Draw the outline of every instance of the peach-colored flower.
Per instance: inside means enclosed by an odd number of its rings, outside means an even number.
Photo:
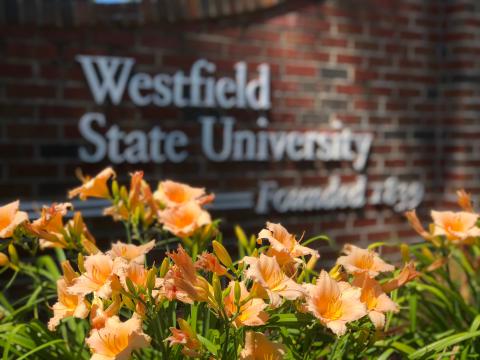
[[[270,243],[271,248],[279,252],[285,252],[289,254],[294,258],[297,258],[301,256],[305,256],[309,255],[319,257],[319,255],[317,251],[301,245],[295,238],[295,236],[291,234],[280,224],[276,224],[267,222],[266,229],[261,230],[258,236],[258,241],[265,239]]]
[[[425,239],[431,241],[432,239],[432,234],[424,229],[424,228],[419,220],[415,210],[411,210],[404,213],[404,214],[412,227],[417,233]]]
[[[130,262],[135,262],[142,265],[145,261],[145,256],[149,251],[153,249],[155,245],[155,241],[153,240],[145,244],[141,245],[128,244],[118,241],[111,246],[111,250],[106,253],[113,258],[120,257]]]
[[[476,237],[480,236],[480,229],[476,225],[479,215],[468,212],[458,212],[446,211],[442,212],[431,210],[431,216],[434,222],[434,227],[433,236],[445,236],[450,241],[454,243],[464,243],[468,244],[473,242]]]
[[[195,266],[192,260],[180,244],[176,252],[171,252],[167,254],[174,262],[176,264],[170,268],[164,278],[160,281],[161,285],[160,294],[166,297],[171,301],[175,298],[186,303],[193,303],[193,301],[207,301],[208,297],[208,282],[199,275],[196,272]]]
[[[48,327],[50,331],[54,331],[59,324],[61,320],[71,316],[79,318],[86,318],[89,312],[88,303],[83,296],[71,295],[67,290],[67,284],[66,279],[62,278],[57,281],[57,289],[58,301],[51,307],[54,313],[53,317],[49,320]]]
[[[103,300],[96,298],[92,301],[92,305],[90,311],[90,323],[93,329],[100,329],[104,327],[107,319],[113,316],[118,314],[122,304],[120,297],[115,297],[112,303],[105,310]]]
[[[284,345],[279,343],[272,342],[263,334],[259,332],[247,331],[245,339],[245,346],[240,355],[240,360],[281,360],[285,357],[286,353],[286,349]]]
[[[132,351],[149,346],[151,338],[143,332],[141,320],[135,316],[124,322],[120,321],[117,315],[107,319],[103,328],[99,329],[92,329],[91,334],[86,340],[86,342],[93,354],[90,360],[126,360],[130,359]]]
[[[147,278],[148,272],[143,265],[139,264],[135,262],[131,262],[127,265],[118,267],[117,274],[124,289],[128,291],[128,287],[126,283],[127,278],[137,287],[139,286],[146,287]]]
[[[158,188],[152,196],[165,207],[173,207],[187,203],[191,201],[196,201],[198,204],[203,205],[214,200],[214,195],[206,195],[204,188],[197,188],[181,183],[168,180],[159,183]]]
[[[183,319],[179,318],[178,321],[180,329],[169,327],[172,335],[164,340],[170,342],[170,346],[177,345],[182,345],[182,353],[187,356],[192,357],[200,357],[201,344],[193,330],[190,327]]]
[[[353,274],[359,274],[364,272],[368,273],[370,277],[376,277],[381,272],[389,272],[395,270],[394,266],[386,263],[373,251],[360,248],[350,244],[344,246],[343,252],[347,255],[341,256],[337,259],[337,264],[342,265],[347,272]]]
[[[400,274],[393,279],[386,283],[382,285],[382,288],[385,293],[388,293],[400,287],[413,280],[421,275],[421,273],[417,272],[415,268],[415,264],[411,261],[405,265]],[[442,265],[443,263],[443,259],[439,259],[442,261]]]
[[[359,288],[355,288],[346,282],[337,282],[330,277],[326,271],[322,270],[318,279],[315,285],[307,284],[306,287],[308,291],[307,302],[308,310],[326,326],[332,330],[338,336],[342,335],[347,331],[346,324],[350,322],[355,321],[366,315],[366,306],[360,301],[361,291]]]
[[[0,238],[8,238],[12,236],[16,228],[21,224],[28,221],[28,214],[25,212],[19,211],[19,202],[18,200],[0,207]]]
[[[224,300],[224,308],[228,316],[230,317],[238,313],[238,314],[233,321],[234,326],[238,328],[242,326],[260,326],[265,324],[268,319],[268,314],[263,311],[267,306],[267,305],[262,299],[256,298],[249,299],[250,295],[244,283],[240,281],[239,285],[240,289],[239,306],[235,305],[235,282],[231,281],[229,285],[230,291],[228,295]],[[246,302],[242,304],[245,300]]]
[[[165,229],[169,231],[173,234],[181,238],[189,237],[198,229],[203,226],[211,223],[211,218],[209,213],[201,208],[196,202],[190,201],[180,206],[161,211],[159,213],[159,219]]]
[[[86,256],[84,264],[86,272],[74,280],[73,285],[69,287],[69,293],[77,295],[84,296],[91,293],[101,298],[108,298],[111,296],[115,279],[118,279],[116,273],[120,272],[120,268],[126,264],[116,259],[115,262],[110,256],[100,253],[97,254],[88,256]]]
[[[271,257],[261,254],[259,258],[253,257],[246,257],[242,260],[249,266],[245,273],[246,277],[253,280],[265,290],[270,300],[270,304],[275,307],[277,307],[282,303],[282,298],[290,300],[294,300],[303,297],[304,293],[303,287],[287,276],[281,269],[275,257]]]
[[[462,209],[463,210],[467,212],[474,212],[473,205],[471,199],[471,195],[468,193],[463,189],[456,191],[456,193],[458,198],[457,201],[459,205]]]
[[[85,178],[82,185],[76,188],[69,191],[68,197],[71,198],[78,196],[81,200],[85,200],[90,197],[103,198],[110,198],[110,192],[107,183],[109,179],[116,176],[115,172],[111,167],[107,167],[94,177],[92,178]]]
[[[64,248],[67,246],[64,235],[64,227],[63,218],[72,207],[72,203],[61,203],[59,204],[55,203],[48,207],[43,207],[40,218],[32,222],[29,227],[29,230],[39,237],[39,244],[42,249],[55,247]]]
[[[200,255],[195,263],[196,269],[201,269],[205,271],[212,272],[220,276],[227,274],[227,269],[223,266],[220,263],[215,255],[211,253],[205,251]]]
[[[398,312],[399,310],[398,305],[386,295],[381,286],[376,280],[371,278],[366,273],[362,273],[354,278],[352,285],[361,288],[361,294],[360,301],[366,305],[369,318],[377,329],[383,328],[385,324],[385,313],[389,311]]]

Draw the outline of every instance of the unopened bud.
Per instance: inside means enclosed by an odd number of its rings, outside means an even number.
[[[0,253],[0,266],[3,267],[8,266],[10,262],[8,256],[6,254],[2,253]]]
[[[159,275],[160,277],[164,277],[168,271],[170,267],[170,263],[167,257],[165,257],[162,262],[161,267],[160,265]]]
[[[79,253],[77,258],[78,262],[78,268],[81,273],[85,273],[86,271],[85,267],[84,266],[84,256],[80,253]]]
[[[72,284],[74,279],[78,276],[76,273],[68,260],[61,262],[61,265],[64,276],[65,282],[69,285],[71,285]]]
[[[218,242],[218,241],[214,240],[212,243],[213,248],[215,254],[222,263],[224,265],[229,268],[233,267],[233,263],[231,258],[229,254],[223,245]]]
[[[18,266],[19,260],[18,254],[15,247],[11,242],[8,247],[8,251],[10,258],[11,263]]]

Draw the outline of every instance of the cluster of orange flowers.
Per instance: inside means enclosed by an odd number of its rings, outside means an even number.
[[[442,239],[446,239],[449,242],[455,245],[471,245],[480,235],[480,229],[477,225],[480,216],[474,211],[470,195],[463,190],[457,192],[457,200],[458,204],[463,211],[439,211],[431,210],[431,216],[434,222],[430,224],[428,231],[424,229],[414,210],[409,211],[405,214],[410,223],[417,233],[427,240],[440,247]]]
[[[155,309],[164,302],[178,301],[187,304],[202,302],[218,317],[235,328],[267,325],[271,313],[288,301],[295,305],[298,311],[311,314],[322,324],[339,336],[347,332],[347,324],[368,316],[377,329],[385,325],[385,312],[398,310],[398,306],[387,294],[418,276],[412,263],[408,263],[393,280],[380,282],[377,278],[383,273],[393,272],[395,268],[381,259],[374,251],[346,245],[334,268],[329,272],[322,270],[314,283],[304,283],[301,274],[308,270],[312,272],[319,255],[317,251],[303,245],[280,224],[267,223],[266,228],[259,232],[256,242],[264,246],[234,263],[227,251],[218,241],[212,241],[213,253],[205,252],[193,258],[180,244],[176,251],[169,252],[159,268],[146,266],[146,254],[155,247],[155,240],[137,246],[116,241],[107,252],[101,252],[95,245],[95,241],[84,225],[81,215],[77,215],[65,225],[62,219],[71,205],[62,204],[43,209],[40,219],[30,223],[26,214],[18,210],[18,201],[0,208],[0,237],[12,237],[20,224],[25,231],[38,236],[43,247],[55,246],[66,247],[73,243],[80,244],[86,256],[79,254],[77,271],[68,261],[62,263],[63,277],[57,281],[58,302],[53,305],[53,315],[48,325],[52,332],[66,317],[89,318],[91,330],[86,342],[92,352],[94,360],[128,359],[133,351],[150,345],[151,337],[144,332],[143,322],[148,319],[150,309]],[[116,174],[108,167],[94,178],[84,180],[83,185],[71,191],[69,196],[110,198],[113,205],[105,211],[117,219],[131,222],[132,216],[140,216],[147,224],[157,220],[164,229],[181,238],[189,237],[211,222],[210,215],[201,207],[214,199],[202,189],[170,181],[160,182],[157,190],[152,193],[141,172],[133,173],[129,192],[113,183],[111,194],[106,182]],[[268,340],[268,334],[247,330],[240,359],[272,358],[281,359],[286,354],[285,346]],[[178,319],[179,328],[171,328],[171,336],[166,339],[171,346],[180,344],[184,355],[195,357],[205,352],[194,328],[182,319]],[[125,322],[119,318],[121,308],[129,309],[133,315]],[[460,230],[456,222],[447,229],[458,235]]]

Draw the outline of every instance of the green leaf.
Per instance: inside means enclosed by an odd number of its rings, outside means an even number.
[[[432,352],[439,352],[445,350],[446,348],[462,342],[480,336],[480,331],[475,331],[473,332],[465,332],[453,335],[443,339],[439,340],[428,345],[420,349],[409,355],[409,359],[418,359]]]
[[[211,341],[204,337],[200,335],[197,335],[197,336],[199,340],[207,349],[207,350],[215,356],[217,356],[219,347],[211,342]]]

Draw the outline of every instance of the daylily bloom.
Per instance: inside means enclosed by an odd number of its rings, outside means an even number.
[[[142,265],[145,261],[145,256],[150,250],[154,248],[155,244],[154,240],[142,245],[138,245],[128,244],[118,241],[114,244],[112,244],[111,249],[106,253],[113,258],[120,257],[130,262],[135,262]]]
[[[398,312],[399,310],[398,305],[386,295],[381,286],[376,280],[371,278],[364,273],[362,273],[354,278],[352,285],[361,288],[361,292],[360,301],[366,305],[369,318],[377,329],[383,328],[385,324],[385,313],[389,311]]]
[[[48,327],[50,331],[54,331],[59,324],[62,319],[73,316],[79,318],[86,318],[89,312],[88,303],[83,296],[69,294],[67,287],[67,284],[64,278],[60,278],[62,279],[57,280],[57,289],[58,301],[51,307],[54,313],[53,317],[49,320]]]
[[[71,198],[78,196],[81,200],[85,200],[90,197],[103,198],[110,198],[110,192],[108,188],[107,183],[109,179],[116,176],[115,172],[111,167],[107,167],[94,177],[92,178],[87,178],[83,179],[83,184],[76,188],[69,191],[68,197]]]
[[[84,296],[92,292],[97,296],[101,298],[108,298],[111,296],[114,285],[114,281],[118,279],[116,273],[118,273],[121,266],[125,266],[125,263],[121,263],[120,261],[114,261],[110,256],[100,253],[98,254],[86,256],[84,264],[86,272],[74,280],[73,285],[69,287],[69,292],[72,294]]]
[[[28,221],[28,214],[25,212],[19,211],[19,201],[17,200],[1,207],[0,208],[0,238],[8,238],[12,236],[16,228],[21,224]]]
[[[232,316],[238,313],[238,316],[234,319],[233,323],[235,327],[248,326],[257,326],[264,325],[268,319],[268,314],[263,311],[268,305],[261,299],[257,298],[247,299],[251,296],[244,283],[240,281],[239,285],[240,289],[239,306],[235,305],[235,282],[231,281],[229,285],[230,291],[228,295],[224,300],[225,310],[228,316]],[[246,300],[248,300],[242,305],[240,304]]]
[[[344,246],[343,252],[347,255],[341,256],[337,259],[337,264],[342,265],[347,272],[353,274],[358,274],[366,272],[371,277],[376,277],[381,272],[389,272],[395,270],[394,266],[386,263],[373,251],[360,248],[350,244]]]
[[[103,302],[100,298],[94,298],[90,311],[90,323],[93,329],[100,329],[104,327],[107,319],[116,315],[117,315],[121,307],[122,303],[119,297],[115,297],[113,302],[105,310]]]
[[[177,345],[183,345],[182,352],[183,354],[190,357],[200,357],[201,344],[193,330],[190,327],[183,319],[179,318],[178,321],[180,329],[169,327],[172,335],[164,340],[170,342],[170,346]]]
[[[297,258],[301,256],[305,256],[309,255],[319,257],[319,255],[317,251],[304,246],[301,246],[297,240],[296,240],[294,235],[290,234],[281,224],[276,224],[267,222],[266,229],[261,230],[258,236],[257,242],[261,242],[265,238],[270,244],[271,248],[279,252],[283,252],[287,253],[294,258]]]
[[[171,252],[167,254],[176,264],[170,268],[164,278],[159,282],[161,285],[160,294],[166,296],[170,301],[175,298],[186,303],[193,303],[193,301],[208,301],[208,284],[205,279],[204,279],[196,273],[195,265],[192,260],[180,244],[176,252]]]
[[[42,207],[41,217],[31,223],[28,228],[32,232],[40,238],[39,242],[42,249],[55,247],[64,248],[67,246],[64,236],[64,227],[63,218],[72,207],[72,203],[62,203],[58,204],[54,203],[49,207]]]
[[[327,272],[322,270],[319,277],[315,285],[309,284],[305,284],[308,291],[307,302],[307,307],[309,311],[338,336],[343,335],[346,331],[346,324],[350,322],[355,321],[366,315],[366,306],[360,301],[361,289],[352,287],[348,282],[337,282],[330,277]]]
[[[410,224],[417,233],[425,239],[431,241],[433,240],[433,236],[430,232],[426,231],[419,220],[415,210],[411,210],[404,213],[406,217]]]
[[[130,359],[132,351],[143,348],[148,346],[150,342],[150,337],[143,332],[141,320],[135,316],[123,323],[116,315],[107,319],[103,328],[99,329],[92,329],[91,334],[86,340],[86,342],[93,354],[90,360],[126,360]]]
[[[201,208],[196,202],[190,201],[180,206],[161,211],[159,213],[159,221],[163,224],[164,228],[180,238],[184,238],[193,234],[196,230],[205,225],[211,223],[211,218],[209,213]]]
[[[442,212],[436,211],[431,211],[431,215],[434,222],[434,227],[433,236],[445,236],[450,241],[454,243],[463,243],[468,244],[473,242],[476,237],[480,236],[480,229],[476,225],[479,216],[480,215],[468,212],[458,212],[446,211]]]
[[[405,265],[400,274],[393,279],[386,283],[381,286],[384,292],[388,293],[400,287],[416,278],[422,274],[417,272],[415,268],[415,264],[411,261]],[[440,258],[441,263],[440,267],[443,263],[444,259]]]
[[[148,270],[146,270],[144,266],[140,264],[134,262],[130,262],[129,264],[124,266],[120,266],[117,272],[118,276],[119,276],[120,282],[124,288],[124,289],[128,291],[128,288],[126,284],[127,277],[136,287],[140,286],[144,287],[146,286]]]
[[[206,195],[204,188],[197,188],[181,183],[167,180],[158,183],[158,188],[153,195],[156,200],[166,207],[173,207],[187,203],[191,201],[195,201],[201,206],[214,200],[214,195]]]
[[[223,266],[220,263],[215,255],[211,253],[205,251],[200,255],[195,263],[195,268],[214,273],[220,276],[227,274],[227,269]]]
[[[304,295],[304,290],[302,286],[287,276],[281,269],[275,257],[269,257],[263,254],[261,254],[259,258],[253,257],[246,257],[242,260],[249,266],[245,273],[247,278],[251,279],[254,281],[265,290],[270,300],[270,304],[274,307],[277,307],[281,304],[282,298],[293,300],[300,298]]]
[[[471,196],[463,189],[456,191],[456,193],[458,198],[457,201],[459,205],[464,211],[469,212],[474,212],[473,205],[471,200]]]
[[[240,360],[280,360],[284,358],[286,354],[286,350],[283,344],[271,342],[265,335],[259,332],[247,331],[245,339],[245,348],[241,351],[240,356]]]

